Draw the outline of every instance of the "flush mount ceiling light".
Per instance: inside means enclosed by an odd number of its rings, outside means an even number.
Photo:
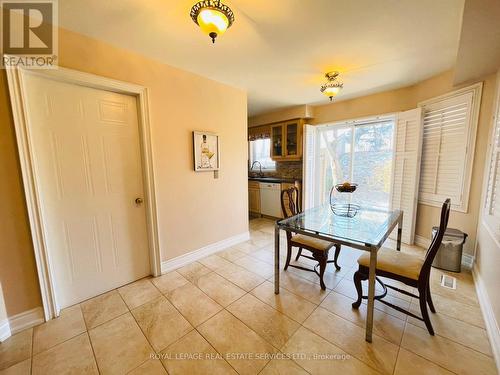
[[[332,101],[334,96],[336,96],[340,91],[343,87],[343,83],[337,81],[338,75],[339,77],[339,72],[335,71],[336,72],[329,72],[325,74],[326,79],[327,77],[328,82],[321,86],[321,87],[320,91]]]
[[[223,34],[234,22],[234,15],[232,11],[228,6],[223,4],[220,0],[205,0],[197,3],[192,7],[190,14],[192,19],[202,30],[205,33],[211,38],[214,44],[216,37]]]

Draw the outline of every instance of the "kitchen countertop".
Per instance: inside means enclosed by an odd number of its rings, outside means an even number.
[[[302,181],[299,179],[288,178],[272,177],[250,177],[249,175],[248,180],[251,181],[265,182],[272,183],[294,183],[297,181]]]

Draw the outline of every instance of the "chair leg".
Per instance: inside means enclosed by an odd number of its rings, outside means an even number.
[[[299,261],[298,260],[301,255],[302,251],[302,247],[299,247],[295,260],[295,261]]]
[[[326,253],[325,255],[318,259],[319,263],[320,272],[319,278],[320,276],[320,285],[322,290],[326,290],[326,286],[323,279],[324,274],[326,269],[328,257]]]
[[[360,272],[359,268],[355,273],[353,277],[354,284],[357,292],[358,297],[356,301],[352,303],[352,307],[357,310],[360,306],[362,301],[362,280],[364,280],[367,278]]]
[[[421,313],[427,329],[430,335],[434,336],[434,332],[427,309],[427,286],[423,286],[425,287],[418,288],[419,294],[419,300]]]
[[[287,244],[287,256],[285,265],[284,270],[286,271],[290,263],[292,252],[292,246],[289,244]]]
[[[427,302],[429,306],[429,308],[432,313],[436,313],[435,307],[434,307],[431,295],[430,286],[428,283],[426,293]]]
[[[335,247],[334,260],[334,264],[337,271],[338,271],[342,268],[338,265],[338,258],[340,253],[341,247],[341,245],[340,244],[336,244]]]

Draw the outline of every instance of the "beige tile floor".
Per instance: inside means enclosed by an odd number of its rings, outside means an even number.
[[[497,374],[470,273],[452,274],[458,278],[457,290],[448,290],[439,286],[440,271],[433,269],[431,289],[438,313],[432,315],[436,336],[430,336],[421,322],[377,303],[373,344],[364,341],[366,303],[358,310],[352,310],[351,304],[356,295],[352,280],[359,251],[343,248],[340,259],[342,270],[337,272],[331,266],[326,277],[327,291],[321,291],[316,275],[292,268],[281,274],[282,288],[278,296],[274,294],[272,281],[273,269],[272,222],[261,218],[250,221],[251,237],[248,241],[157,278],[143,279],[64,310],[59,318],[19,333],[0,344],[0,374],[167,374],[391,374]],[[418,310],[416,300],[390,293],[391,301],[403,307]],[[405,246],[403,250],[422,256],[423,249]]]

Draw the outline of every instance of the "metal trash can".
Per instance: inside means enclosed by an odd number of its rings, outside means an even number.
[[[446,229],[446,230],[440,247],[433,262],[432,266],[436,268],[443,269],[448,271],[457,272],[461,272],[461,264],[463,245],[465,242],[468,235],[457,229],[451,228]],[[432,227],[432,239],[437,234],[439,227]]]

